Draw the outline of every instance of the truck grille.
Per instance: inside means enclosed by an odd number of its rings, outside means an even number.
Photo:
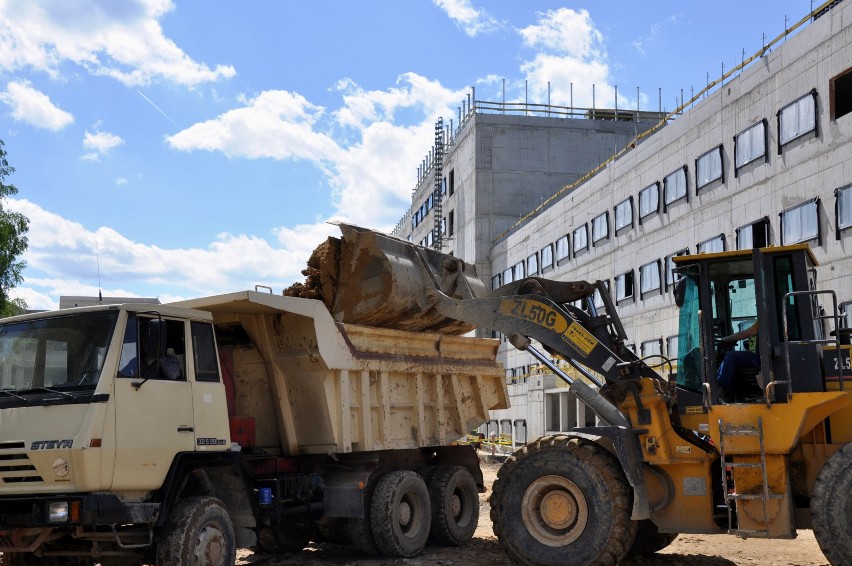
[[[21,441],[7,442],[0,443],[0,480],[4,484],[43,482],[43,478],[36,473],[36,469],[30,461],[28,456],[25,451],[25,443]]]

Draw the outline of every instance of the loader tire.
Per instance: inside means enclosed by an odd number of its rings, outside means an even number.
[[[852,530],[852,444],[847,444],[844,448],[832,455],[817,476],[811,500],[812,526],[815,537],[825,556],[832,565],[836,566],[852,564],[852,539],[849,535]]]
[[[431,520],[431,508],[429,492],[421,476],[412,471],[401,470],[388,473],[379,480],[373,494],[370,513],[373,537],[379,550],[386,556],[410,558],[418,555],[424,547],[429,536]]]
[[[187,498],[179,502],[170,515],[156,549],[156,565],[161,566],[230,566],[234,564],[236,556],[236,546],[233,525],[224,504],[218,499],[212,497],[201,496]]]
[[[667,547],[675,540],[678,535],[677,533],[663,533],[659,532],[657,525],[648,519],[638,521],[636,535],[627,555],[636,556],[649,555],[657,552]]]
[[[431,504],[432,519],[431,526],[431,538],[437,544],[447,546],[461,546],[472,538],[476,530],[479,517],[479,495],[475,480],[467,469],[462,466],[441,466],[432,476],[428,484]]]
[[[589,441],[561,435],[543,437],[519,449],[500,467],[490,500],[493,530],[501,546],[515,563],[541,566],[570,564],[599,565],[615,565],[623,559],[634,540],[637,524],[631,520],[632,492],[617,460],[604,449]]]

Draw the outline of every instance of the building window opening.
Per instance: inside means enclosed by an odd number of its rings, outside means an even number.
[[[659,261],[654,261],[640,266],[640,294],[643,299],[648,295],[652,293],[660,294],[659,293],[661,289],[660,272],[660,265]]]
[[[553,267],[553,244],[549,244],[541,249],[540,253],[541,265],[542,270],[548,269]]]
[[[557,265],[561,264],[561,262],[569,257],[569,239],[568,235],[564,235],[556,241],[556,257]]]
[[[573,250],[575,254],[580,251],[588,249],[588,237],[587,224],[583,224],[583,225],[573,231]]]
[[[630,197],[616,205],[614,210],[615,214],[615,224],[614,228],[616,233],[620,230],[633,224],[633,199]]]
[[[699,157],[696,161],[696,189],[699,190],[703,187],[717,180],[721,180],[723,176],[722,163],[722,146],[720,145]]]
[[[634,296],[634,274],[632,270],[615,277],[616,291],[616,301],[620,303],[625,301],[632,300]]]
[[[527,273],[529,276],[538,275],[538,253],[533,253],[532,255],[528,256],[527,260]]]
[[[736,230],[736,239],[737,249],[740,250],[765,247],[769,245],[769,220],[767,216],[757,221],[748,225],[741,227]]]
[[[718,236],[701,242],[697,246],[697,250],[699,254],[704,253],[710,253],[725,252],[725,238],[723,233]]]
[[[448,214],[448,236],[451,237],[454,235],[454,212],[452,209]]]
[[[655,183],[641,190],[639,194],[639,216],[640,222],[644,218],[659,211],[659,183]]]
[[[852,185],[839,188],[835,191],[836,201],[836,211],[837,239],[840,239],[840,231],[847,228],[852,227]]]
[[[687,196],[687,184],[686,167],[683,167],[666,176],[664,180],[664,201],[665,205],[669,205],[678,200]]]
[[[781,244],[786,245],[814,240],[819,242],[820,238],[818,214],[818,199],[814,199],[786,210],[781,213]]]
[[[673,288],[674,284],[682,277],[674,271],[675,265],[673,258],[678,256],[689,255],[688,249],[682,249],[666,257],[665,260],[666,269],[665,276],[665,280],[666,290]]]
[[[603,240],[608,239],[609,235],[608,211],[592,219],[592,243],[594,245]]]
[[[766,125],[764,120],[747,129],[735,137],[735,162],[736,170],[749,163],[758,159],[766,157]]]
[[[831,119],[835,120],[852,112],[852,68],[850,68],[830,80],[830,93]]]
[[[781,109],[778,114],[779,140],[779,147],[806,134],[815,131],[816,127],[816,90],[812,90],[810,93],[802,97]]]

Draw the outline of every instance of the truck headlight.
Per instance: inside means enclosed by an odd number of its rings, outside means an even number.
[[[53,523],[63,523],[68,522],[69,516],[69,503],[66,501],[55,501],[48,504],[48,522]]]

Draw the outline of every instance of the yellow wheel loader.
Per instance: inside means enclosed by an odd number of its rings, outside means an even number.
[[[559,282],[531,276],[484,294],[470,287],[472,267],[454,258],[363,229],[341,225],[344,234],[337,297],[326,299],[335,317],[409,329],[456,320],[499,331],[570,384],[570,392],[593,410],[600,424],[534,440],[515,452],[500,469],[490,500],[495,535],[514,562],[533,565],[616,564],[628,554],[650,554],[668,545],[680,533],[733,533],[744,537],[794,538],[798,529],[812,528],[823,552],[833,565],[852,564],[852,418],[849,332],[841,327],[834,292],[815,290],[816,261],[805,244],[674,258],[680,279],[675,290],[679,313],[679,348],[676,373],[663,377],[626,347],[627,336],[603,283]],[[746,351],[744,341],[732,345],[729,337],[749,328],[755,336],[753,351]],[[574,380],[551,361],[555,355],[571,364],[582,378]],[[598,290],[605,306],[597,310],[593,297]]]

